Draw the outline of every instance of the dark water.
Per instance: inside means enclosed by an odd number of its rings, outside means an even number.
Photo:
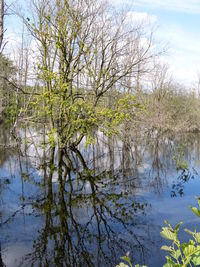
[[[7,267],[27,266],[114,266],[120,262],[120,256],[124,255],[129,251],[133,263],[147,264],[149,266],[162,266],[165,261],[166,252],[160,250],[161,245],[166,244],[159,234],[166,218],[173,226],[180,221],[184,221],[184,227],[192,229],[199,224],[199,220],[189,211],[189,205],[196,205],[195,197],[200,195],[200,135],[164,136],[156,134],[149,136],[141,136],[125,142],[118,140],[108,140],[100,134],[95,144],[88,147],[81,145],[78,150],[70,150],[60,151],[49,148],[44,149],[43,138],[35,131],[26,131],[27,138],[26,143],[19,148],[10,146],[12,142],[6,129],[0,128],[0,144],[10,145],[5,148],[0,146],[0,228],[1,258]],[[177,158],[188,163],[188,170],[177,170]],[[187,235],[181,229],[180,236],[181,240],[187,239]]]

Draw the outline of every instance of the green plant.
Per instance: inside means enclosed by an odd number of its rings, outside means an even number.
[[[192,231],[186,228],[183,230],[187,233],[192,237],[187,243],[181,243],[178,236],[179,231],[180,227],[182,224],[182,222],[180,222],[176,225],[174,229],[173,228],[168,222],[169,221],[165,221],[166,226],[162,227],[161,236],[166,239],[171,241],[172,242],[171,246],[164,245],[160,248],[163,250],[169,252],[170,255],[167,255],[166,258],[167,262],[165,263],[163,267],[185,267],[200,266],[200,233],[196,229]],[[126,262],[126,264],[122,262],[118,265],[115,267],[134,267],[131,263],[130,259],[127,254],[126,256],[120,258]],[[198,204],[199,208],[190,206],[191,211],[197,216],[200,217],[200,198],[198,198]],[[141,266],[137,264],[135,267],[144,267],[146,266]]]
[[[120,264],[115,267],[133,267],[132,263],[131,262],[129,257],[129,253],[126,254],[128,255],[121,257],[122,260],[126,262],[126,264],[122,262],[120,262]],[[147,267],[145,265],[141,265],[137,264],[137,265],[134,266],[136,267]]]
[[[172,227],[168,222],[169,221],[165,221],[165,222],[167,226],[162,228],[161,235],[164,238],[171,241],[172,245],[171,246],[167,246],[165,245],[160,248],[165,251],[169,252],[170,256],[166,256],[167,261],[164,267],[181,267],[194,266],[200,266],[200,232],[197,232],[196,227],[193,233],[191,230],[185,228],[184,231],[189,234],[192,238],[186,243],[181,243],[178,237],[179,230],[181,225],[182,225],[182,222],[180,222],[176,225],[174,229]],[[195,207],[190,207],[191,211],[200,218],[200,209],[199,209]],[[198,204],[200,208],[200,199],[198,199]]]

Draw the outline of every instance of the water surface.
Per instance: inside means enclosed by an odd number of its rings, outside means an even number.
[[[133,263],[147,264],[149,266],[162,266],[165,261],[166,253],[161,251],[160,247],[167,242],[161,238],[160,232],[166,218],[173,226],[180,221],[184,221],[184,227],[192,229],[199,224],[199,220],[189,211],[189,205],[196,205],[195,196],[200,196],[200,138],[199,134],[175,136],[155,134],[141,136],[125,142],[115,138],[109,139],[99,134],[95,144],[87,147],[83,144],[78,149],[73,151],[66,149],[61,151],[44,146],[45,137],[35,130],[21,131],[27,138],[26,143],[20,147],[12,147],[12,141],[9,136],[9,130],[1,127],[0,145],[0,228],[1,258],[6,267],[28,266],[114,266],[120,262],[120,256],[124,255],[129,251]],[[177,161],[179,157],[183,163],[187,162],[188,170],[177,170]],[[187,240],[187,236],[181,229],[180,236],[181,240]]]

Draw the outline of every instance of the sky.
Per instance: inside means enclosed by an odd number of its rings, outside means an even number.
[[[195,86],[200,76],[200,0],[125,0],[109,0],[118,8],[123,7],[127,7],[132,11],[135,16],[144,18],[145,16],[149,17],[151,22],[156,26],[156,31],[154,37],[157,42],[168,48],[166,55],[164,55],[164,60],[169,64],[171,73],[175,80],[187,86]],[[6,34],[11,46],[15,45],[14,41],[20,38],[20,28],[16,26],[16,19],[10,17],[7,20],[7,26],[8,30]],[[12,2],[12,0],[8,0],[6,1]]]

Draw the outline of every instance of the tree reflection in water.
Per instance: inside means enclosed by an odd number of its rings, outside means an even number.
[[[127,251],[139,251],[143,257],[148,253],[147,245],[144,239],[144,233],[136,234],[139,215],[144,213],[150,207],[145,203],[137,202],[135,196],[131,194],[131,188],[124,189],[114,185],[120,182],[121,176],[116,174],[110,177],[110,170],[100,172],[95,174],[95,170],[87,165],[80,151],[74,149],[74,151],[59,150],[57,154],[57,163],[55,166],[55,150],[52,149],[50,162],[43,167],[43,172],[48,173],[42,186],[46,194],[45,198],[42,196],[33,202],[34,211],[38,214],[43,214],[45,222],[34,242],[33,248],[33,252],[27,255],[22,263],[22,266],[31,266],[35,264],[38,266],[114,266],[119,259],[119,255],[123,255]],[[51,181],[56,172],[59,183],[55,184]]]
[[[179,176],[177,177],[176,181],[172,184],[171,197],[175,197],[180,196],[182,197],[184,194],[184,190],[185,184],[189,183],[191,179],[194,179],[195,177],[193,173],[192,174],[190,170],[181,170],[181,172]],[[194,169],[193,172],[197,173]]]
[[[19,220],[24,218],[24,225],[33,229],[33,233],[28,232],[27,250],[20,251],[17,256],[21,261],[19,266],[114,266],[128,250],[133,262],[143,264],[147,263],[162,264],[162,258],[160,254],[160,230],[166,215],[158,222],[159,211],[153,209],[151,198],[159,196],[162,204],[162,194],[169,184],[168,194],[170,199],[171,186],[170,179],[172,176],[175,186],[171,189],[177,192],[184,189],[184,185],[191,180],[192,176],[187,176],[186,172],[177,179],[176,167],[172,157],[173,148],[179,140],[171,139],[158,133],[146,138],[141,136],[123,141],[111,139],[107,139],[103,136],[96,140],[96,144],[90,146],[86,149],[84,145],[72,150],[44,147],[46,136],[42,134],[42,138],[34,143],[34,134],[28,136],[29,132],[27,129],[27,141],[22,152],[15,150],[0,151],[1,167],[6,164],[6,170],[11,174],[1,178],[0,195],[4,203],[1,221],[2,259],[8,264],[5,260],[10,254],[5,252],[8,244],[4,241],[8,230],[16,229]],[[16,237],[18,244],[23,240],[25,231],[21,229]],[[196,138],[188,146],[188,153],[193,150],[192,146],[197,149]],[[7,205],[6,201],[11,201],[12,210],[6,210]],[[16,205],[12,205],[15,201],[13,193],[9,189],[16,190]],[[15,236],[10,236],[10,243],[14,244]],[[28,217],[35,222],[27,223]],[[16,188],[11,186],[15,183]]]

